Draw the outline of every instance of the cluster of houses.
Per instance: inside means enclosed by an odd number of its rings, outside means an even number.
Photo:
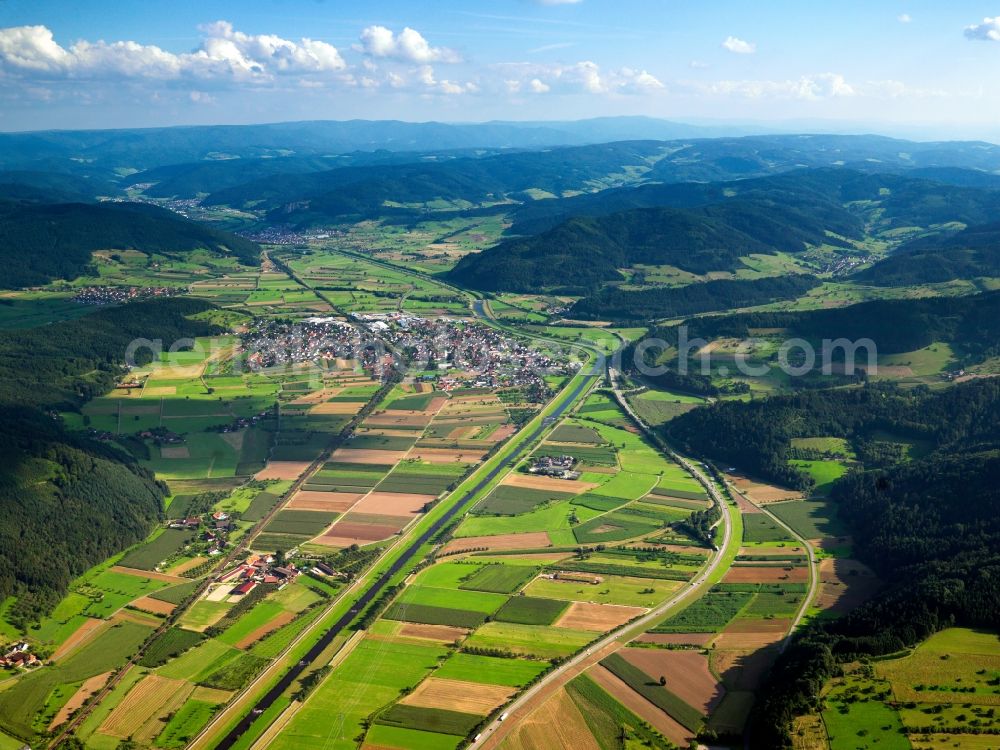
[[[116,286],[102,286],[100,287],[85,287],[79,290],[72,300],[78,303],[92,305],[102,305],[121,304],[142,299],[173,296],[184,290],[172,287],[138,287]]]
[[[11,668],[27,668],[35,665],[39,663],[38,659],[30,650],[29,644],[25,642],[18,642],[0,657],[0,667]]]
[[[265,419],[270,416],[270,412],[261,412],[249,417],[238,417],[228,424],[218,426],[210,429],[223,433],[227,433],[236,432],[257,425],[260,420]]]
[[[570,374],[574,368],[567,363],[558,360],[497,329],[477,322],[443,317],[425,318],[400,312],[359,314],[355,316],[400,351],[404,352],[412,367],[442,371],[436,383],[440,390],[452,390],[458,387],[502,388],[507,387],[544,387],[544,376],[548,374]]]
[[[576,463],[576,459],[572,456],[567,455],[557,456],[540,455],[533,458],[533,462],[528,468],[529,473],[546,476],[569,480],[577,480],[580,476],[580,472],[572,470]]]
[[[204,523],[205,527],[199,538],[208,545],[206,552],[209,556],[219,555],[227,545],[229,533],[233,530],[233,524],[228,514],[223,511],[217,511],[212,513],[207,521],[199,516],[192,516],[168,522],[168,527],[173,529],[190,530],[200,530]]]
[[[295,580],[300,572],[293,563],[287,561],[280,565],[276,564],[276,559],[270,555],[260,555],[249,559],[232,569],[221,574],[217,579],[218,583],[233,584],[231,595],[244,596],[248,594],[261,584],[277,584],[280,588]]]
[[[342,359],[353,359],[363,349],[360,331],[354,326],[342,319],[334,317],[313,317],[294,324],[272,320],[256,319],[241,336],[241,346],[246,355],[247,365],[253,370],[260,370],[277,366],[319,362],[323,360]]]
[[[139,438],[152,440],[155,445],[175,445],[185,442],[184,436],[173,432],[164,428],[156,428],[153,430],[147,430],[138,433]]]

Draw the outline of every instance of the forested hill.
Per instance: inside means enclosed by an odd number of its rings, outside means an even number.
[[[0,286],[11,288],[44,284],[54,279],[72,279],[87,272],[94,251],[112,249],[138,249],[144,252],[176,255],[198,249],[206,249],[219,255],[232,255],[249,264],[258,264],[260,249],[256,244],[240,237],[196,223],[167,210],[145,204],[131,203],[82,203],[46,204],[17,201],[0,201],[0,263],[5,271],[0,276]]]
[[[922,441],[939,453],[1000,448],[1000,378],[989,378],[960,383],[942,391],[904,390],[885,384],[872,384],[859,388],[813,391],[746,402],[722,401],[681,415],[665,425],[666,437],[680,446],[777,483],[806,490],[812,487],[812,478],[789,463],[792,438],[829,436],[850,439],[861,459],[882,460],[887,449],[879,435],[888,431],[908,440]]]
[[[629,186],[555,200],[536,201],[522,205],[514,211],[511,233],[521,235],[537,234],[572,217],[605,215],[635,208],[663,207],[688,208],[730,201],[767,201],[793,209],[809,218],[809,226],[820,220],[831,232],[854,237],[866,222],[876,230],[940,224],[956,220],[969,225],[991,222],[1000,210],[1000,191],[988,189],[999,185],[975,179],[978,174],[967,170],[923,170],[899,173],[875,173],[842,167],[805,169],[790,167],[780,174],[746,179],[710,182],[657,183]],[[956,172],[970,176],[961,180]]]
[[[887,258],[853,276],[859,282],[882,286],[903,286],[943,282],[958,279],[971,279],[1000,276],[1000,224],[991,224],[969,227],[955,234],[944,234],[918,239],[904,245]]]
[[[213,307],[207,303],[182,298],[137,303],[100,311],[78,320],[23,331],[0,333],[0,454],[5,458],[0,465],[0,600],[15,594],[18,600],[10,612],[10,620],[26,625],[55,605],[72,579],[96,563],[144,538],[161,515],[164,488],[123,450],[66,432],[47,412],[52,407],[73,408],[92,395],[106,392],[121,374],[119,366],[130,340],[139,337],[169,341],[188,336],[210,335],[219,329],[187,317]]]
[[[376,217],[396,213],[422,214],[425,204],[448,201],[460,206],[506,201],[525,191],[538,190],[560,195],[566,191],[589,190],[608,186],[609,174],[620,184],[628,172],[643,168],[664,150],[665,144],[653,141],[634,141],[533,152],[506,153],[480,158],[417,161],[412,163],[349,167],[309,174],[280,174],[212,193],[203,201],[207,205],[253,206],[267,211],[270,220],[300,225]]]
[[[824,683],[839,672],[841,663],[890,654],[914,646],[938,630],[954,625],[995,629],[1000,608],[1000,494],[996,485],[1000,470],[1000,452],[993,450],[932,456],[912,463],[847,475],[833,488],[832,499],[853,534],[856,553],[888,584],[882,593],[841,619],[812,621],[777,661],[750,717],[750,746],[762,750],[792,748],[791,723],[795,716],[817,710]],[[990,444],[997,445],[995,420]]]
[[[452,281],[490,291],[534,291],[556,286],[594,289],[606,282],[624,280],[618,269],[634,264],[671,265],[698,275],[714,271],[731,271],[742,266],[740,258],[754,253],[801,252],[809,245],[835,240],[826,236],[826,230],[835,228],[842,235],[861,237],[861,223],[846,217],[831,228],[821,218],[801,209],[770,201],[735,201],[690,209],[656,208],[635,209],[605,216],[573,218],[552,229],[532,237],[508,240],[474,255],[465,256],[449,274]]]
[[[867,338],[873,341],[879,353],[888,354],[913,351],[937,342],[947,342],[970,364],[1000,353],[1000,291],[962,297],[943,297],[916,299],[874,300],[838,308],[797,311],[751,312],[690,319],[684,321],[689,339],[752,338],[755,331],[763,329],[781,330],[784,337],[800,337],[816,343],[844,338],[855,342]],[[677,327],[664,327],[651,332],[651,336],[675,342]]]
[[[744,308],[799,297],[821,283],[816,277],[805,275],[789,275],[748,279],[721,279],[679,287],[661,287],[632,291],[609,287],[576,302],[568,312],[573,318],[587,320],[606,320],[626,322],[670,318],[711,311]]]

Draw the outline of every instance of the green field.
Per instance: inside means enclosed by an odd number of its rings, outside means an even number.
[[[753,599],[754,593],[738,591],[720,591],[713,589],[678,613],[649,630],[654,633],[719,632]]]
[[[448,710],[441,708],[430,708],[400,704],[397,703],[379,715],[375,723],[425,732],[434,732],[464,737],[483,720],[481,716]]]
[[[829,501],[821,500],[806,500],[768,504],[768,510],[780,519],[805,539],[816,539],[826,537],[837,537],[845,535],[847,531],[846,526],[836,515],[836,508]]]
[[[130,622],[123,622],[113,626],[98,639],[86,645],[53,668],[42,669],[24,676],[18,681],[17,690],[0,691],[0,727],[27,740],[33,737],[32,721],[36,713],[42,709],[50,692],[58,685],[76,683],[124,664],[151,632],[150,628]]]
[[[437,678],[514,687],[523,687],[544,671],[546,665],[540,661],[485,656],[463,653],[456,653],[444,662],[434,674]]]
[[[147,570],[154,570],[162,562],[182,549],[184,545],[194,540],[196,536],[193,532],[184,530],[167,528],[151,540],[141,545],[124,556],[120,562],[123,566]]]
[[[149,667],[156,667],[178,656],[199,643],[204,638],[202,634],[174,627],[167,630],[152,643],[146,650],[138,663],[142,666]]]
[[[522,566],[511,566],[500,564],[492,564],[483,566],[460,584],[459,588],[481,591],[507,594],[515,591],[537,574],[538,569],[534,567]]]
[[[676,581],[618,576],[602,575],[602,581],[596,584],[538,578],[525,589],[528,594],[567,601],[580,601],[652,608],[678,589],[680,584]]]
[[[766,513],[751,513],[743,515],[743,542],[752,543],[786,541],[793,541],[788,532],[784,529]]]
[[[495,619],[500,622],[517,623],[529,625],[549,625],[556,621],[568,605],[563,601],[527,596],[514,596],[495,614]]]
[[[323,747],[329,750],[354,750],[357,746],[355,739],[362,730],[361,722],[374,711],[399,698],[402,689],[415,687],[447,652],[442,646],[404,644],[369,640],[362,640],[318,688],[270,746],[276,750],[300,750],[307,747]]]
[[[821,496],[827,495],[836,481],[847,472],[848,466],[836,460],[790,460],[790,465],[808,474],[816,482],[813,494]]]
[[[534,656],[545,659],[570,655],[587,643],[594,639],[594,634],[587,631],[576,631],[567,629],[510,623],[490,622],[478,628],[463,644],[472,647],[508,650],[518,654]]]

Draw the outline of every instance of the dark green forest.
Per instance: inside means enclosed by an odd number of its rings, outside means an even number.
[[[686,413],[664,425],[665,437],[676,444],[768,480],[807,491],[813,487],[812,477],[788,464],[792,438],[833,436],[851,440],[862,455],[879,455],[878,449],[870,444],[885,441],[877,436],[887,431],[903,440],[927,443],[934,451],[951,452],[991,445],[1000,419],[1000,381],[992,378],[965,382],[939,392],[921,388],[905,390],[890,384],[867,384],[860,388],[808,391],[747,402],[721,401]]]
[[[4,458],[0,470],[0,599],[16,594],[17,600],[8,615],[12,621],[24,627],[54,607],[72,579],[98,562],[144,538],[160,518],[165,488],[129,455],[110,445],[65,431],[49,409],[71,409],[110,389],[122,372],[121,364],[128,343],[139,336],[169,342],[181,337],[213,334],[220,329],[185,317],[213,307],[197,300],[174,299],[143,302],[100,311],[81,319],[29,330],[0,333],[0,453]]]
[[[872,567],[887,585],[880,594],[839,620],[815,621],[807,626],[778,659],[752,713],[749,730],[750,746],[764,750],[793,747],[789,731],[793,717],[818,709],[823,683],[837,674],[841,664],[862,658],[891,654],[919,643],[938,630],[954,625],[995,629],[1000,598],[1000,495],[997,491],[997,479],[1000,475],[1000,451],[980,449],[971,452],[936,454],[912,463],[847,475],[836,484],[832,498],[852,532],[857,556]],[[998,446],[999,438],[995,411],[993,424],[979,447]]]
[[[144,252],[168,255],[203,249],[222,255],[233,255],[249,265],[258,263],[260,248],[253,242],[191,221],[165,209],[138,203],[99,203],[40,204],[15,201],[0,201],[0,263],[5,268],[0,287],[11,288],[45,284],[55,279],[72,279],[89,272],[93,251],[108,249],[138,249]]]
[[[753,306],[779,300],[794,299],[820,284],[819,280],[812,276],[796,275],[748,280],[718,280],[672,288],[654,288],[629,292],[611,286],[575,303],[569,312],[574,318],[595,320],[628,321],[678,317],[703,312]]]
[[[873,340],[879,353],[889,354],[913,351],[937,342],[948,342],[967,365],[1000,353],[1000,292],[989,292],[980,295],[915,299],[877,300],[836,308],[801,311],[752,312],[687,319],[681,325],[686,326],[688,341],[699,338],[709,341],[718,338],[751,339],[757,329],[780,329],[783,338],[800,337],[818,344],[824,339],[834,340],[844,338],[855,341],[866,338]],[[655,328],[649,335],[676,345],[679,326]]]

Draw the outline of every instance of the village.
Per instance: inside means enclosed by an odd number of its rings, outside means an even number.
[[[320,362],[326,360],[359,360],[364,368],[366,361],[373,367],[375,363],[370,347],[365,346],[359,329],[338,317],[313,317],[294,324],[275,320],[255,319],[241,336],[241,344],[247,366],[254,371],[277,367]]]
[[[520,387],[545,389],[544,376],[572,374],[576,370],[572,364],[560,361],[495,328],[476,322],[441,317],[425,318],[403,313],[369,314],[354,316],[405,355],[412,368],[441,371],[436,380],[437,389],[448,391],[461,387],[492,388]]]
[[[118,286],[91,286],[82,288],[72,298],[75,303],[90,305],[116,305],[151,298],[176,296],[182,290],[172,287],[140,287]]]

